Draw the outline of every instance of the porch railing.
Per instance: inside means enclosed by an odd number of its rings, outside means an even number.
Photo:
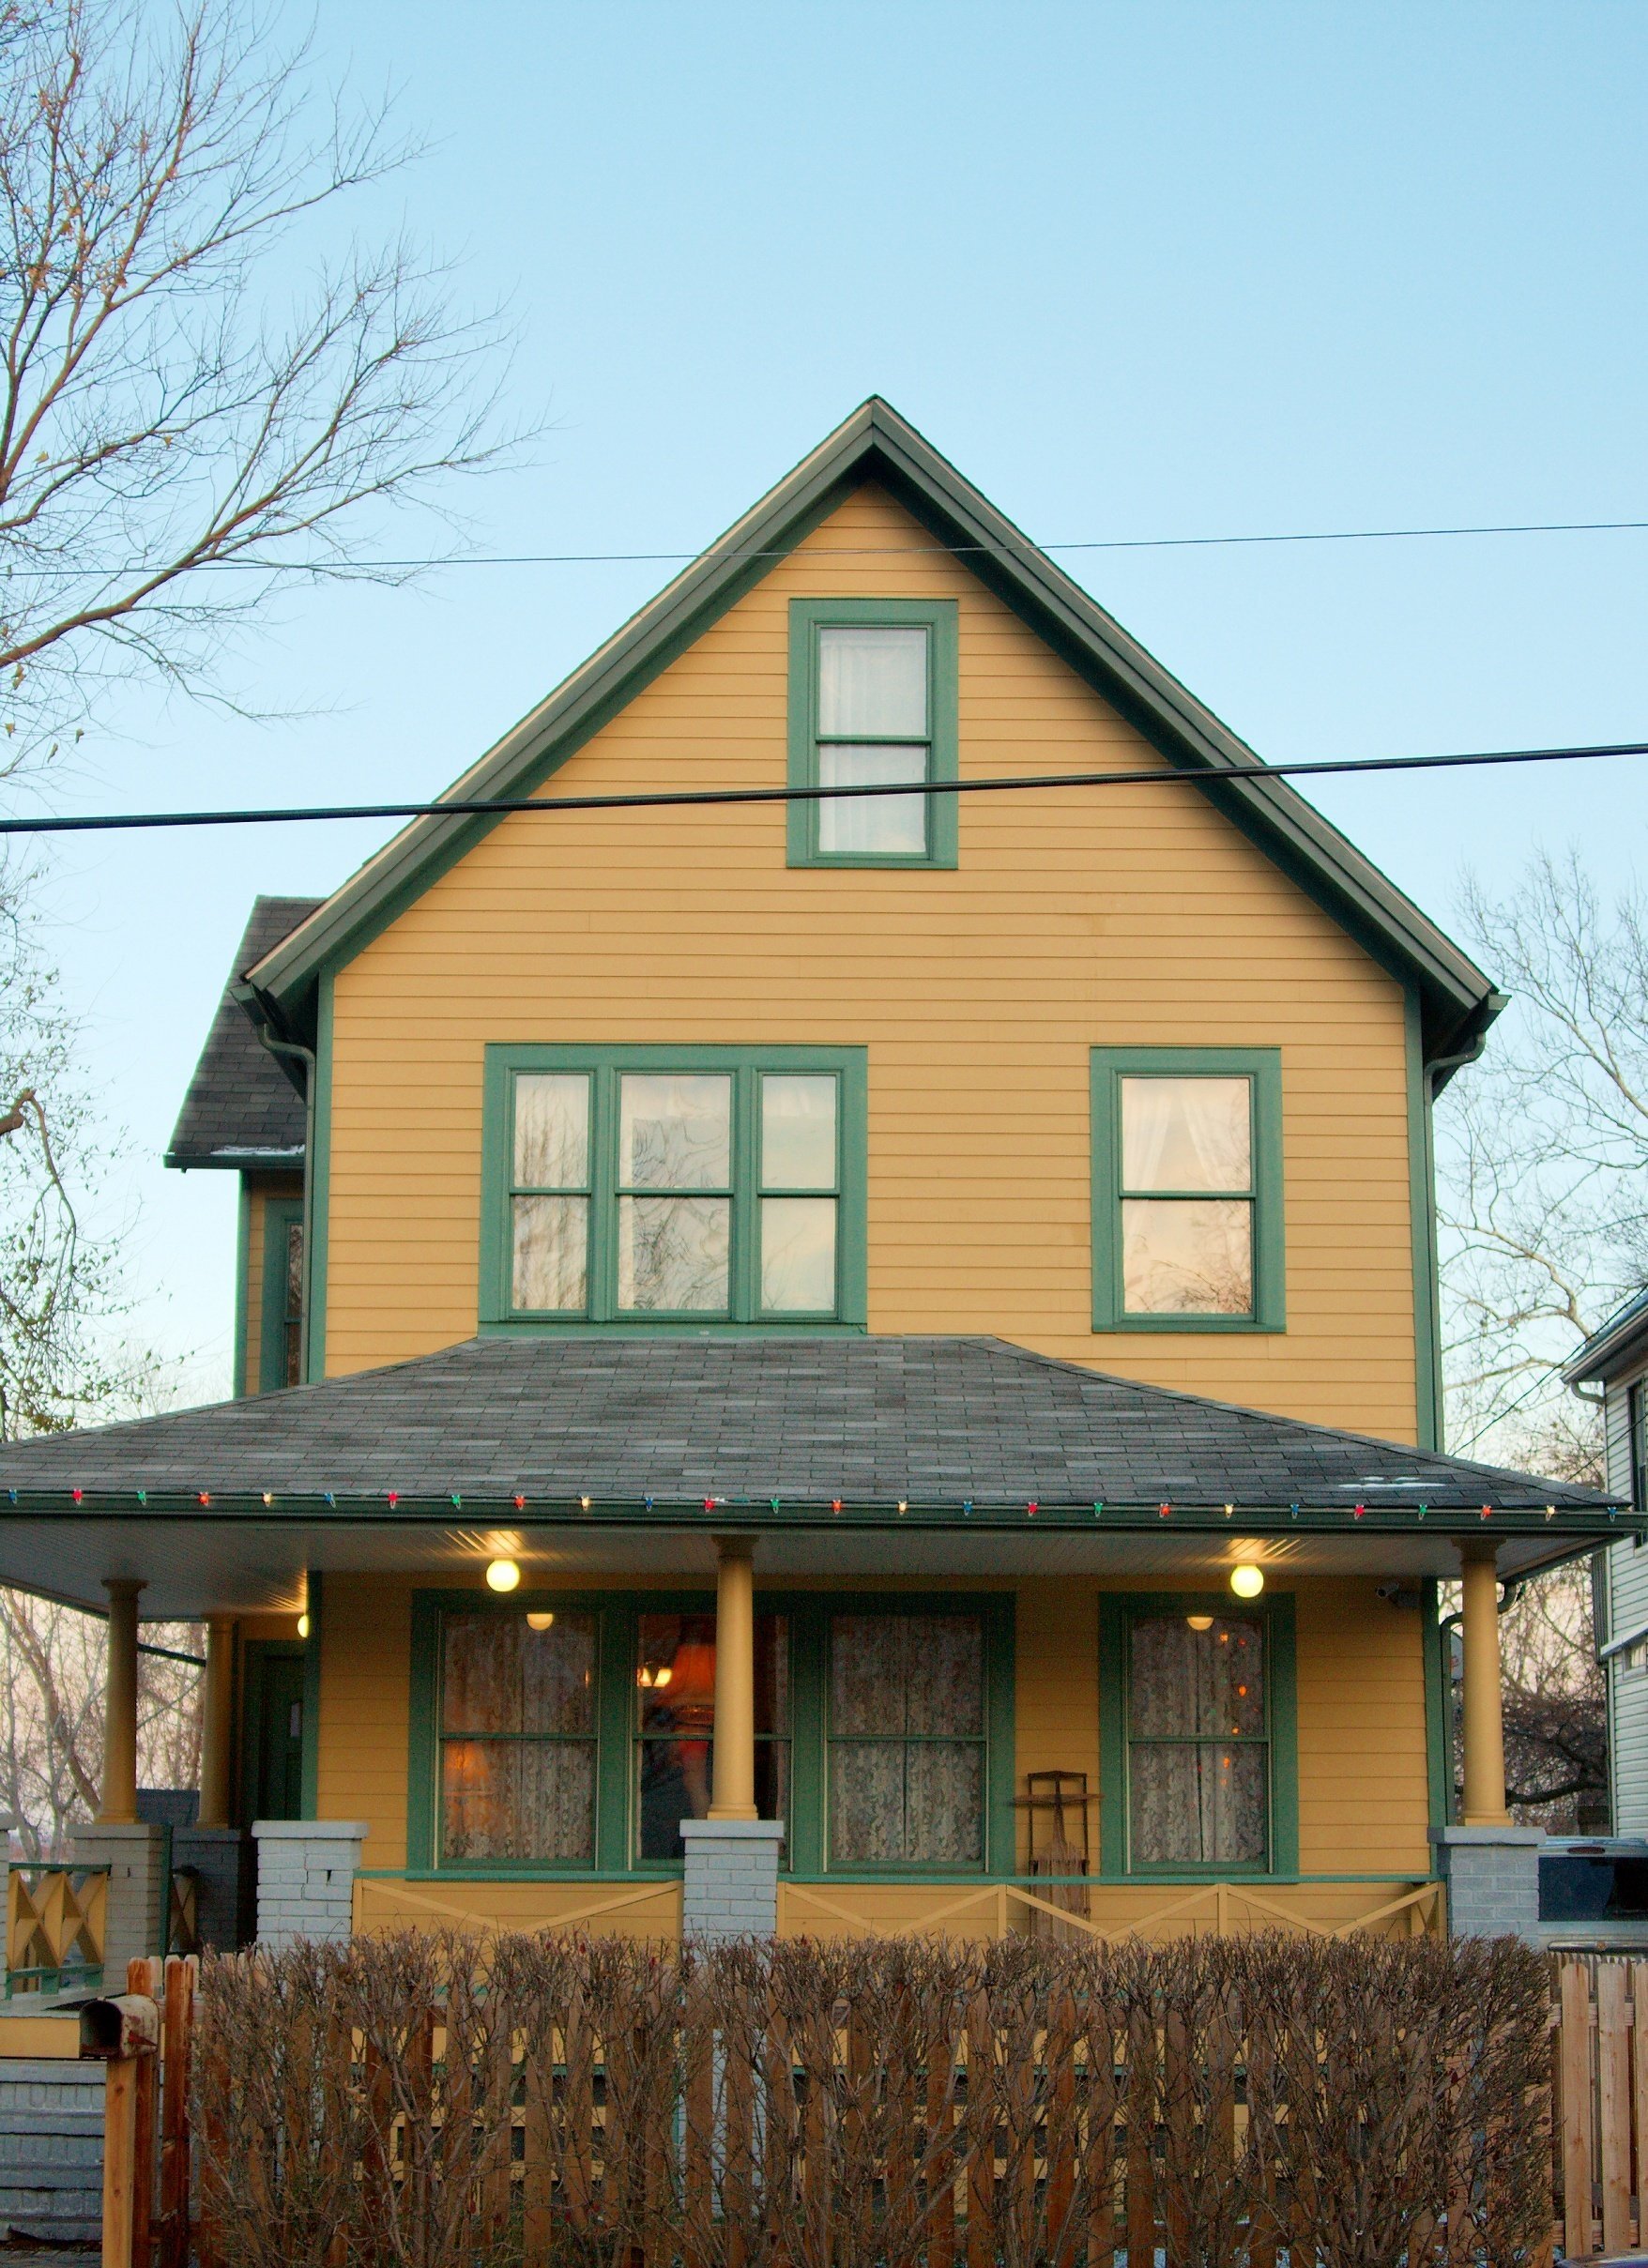
[[[102,1981],[109,1871],[106,1865],[10,1865],[8,1876],[5,1995],[99,1988]]]

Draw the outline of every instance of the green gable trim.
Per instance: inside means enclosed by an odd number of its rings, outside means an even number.
[[[251,1220],[251,1200],[247,1176],[242,1173],[238,1185],[233,1351],[232,1398],[243,1398],[249,1393],[247,1384]]]
[[[1430,1451],[1441,1448],[1444,1439],[1443,1398],[1441,1350],[1439,1260],[1436,1216],[1431,1074],[1425,1060],[1421,1002],[1410,987],[1405,1000],[1405,1056],[1415,1351],[1416,1444]]]
[[[501,1880],[540,1878],[668,1879],[680,1873],[680,1862],[640,1861],[634,1853],[633,1760],[638,1730],[635,1681],[639,1617],[646,1613],[715,1613],[713,1591],[519,1591],[504,1598],[472,1590],[416,1591],[412,1599],[406,1870],[442,1878]],[[1010,1592],[829,1592],[756,1591],[755,1612],[786,1617],[790,1642],[790,1808],[784,1862],[789,1873],[808,1872],[815,1880],[983,1879],[1010,1875],[1015,1858],[1015,1595]],[[947,1867],[920,1863],[829,1868],[827,1849],[828,1638],[830,1617],[840,1613],[977,1614],[984,1634],[985,1731],[984,1858],[980,1865]],[[542,1610],[592,1613],[598,1621],[598,1662],[595,1862],[445,1864],[439,1850],[441,1618],[446,1613],[505,1615]]]
[[[924,628],[928,632],[929,781],[953,783],[959,775],[957,708],[958,636],[956,602],[953,600],[918,601],[797,599],[790,601],[787,714],[788,785],[801,790],[818,787],[817,649],[822,627]],[[926,801],[926,850],[917,854],[821,852],[818,846],[820,805],[814,800],[786,805],[787,862],[790,866],[955,868],[958,853],[958,797],[941,794]]]
[[[305,1193],[304,1303],[301,1366],[305,1382],[317,1383],[326,1378],[327,1281],[329,1218],[329,1174],[333,1067],[334,982],[328,969],[320,982],[313,1061],[309,1073],[308,1153]]]
[[[1447,1640],[1439,1614],[1439,1586],[1435,1578],[1426,1578],[1419,1585],[1422,1634],[1429,1827],[1433,1833],[1451,1824],[1452,1794],[1450,1712],[1451,1699]]]
[[[484,1049],[479,1313],[482,1331],[517,1334],[555,1332],[649,1332],[673,1329],[817,1332],[821,1327],[863,1331],[867,1311],[867,1054],[863,1048],[618,1045],[606,1047],[495,1043]],[[719,1072],[733,1079],[734,1183],[729,1315],[652,1316],[617,1309],[615,1168],[618,1076],[624,1072]],[[823,1073],[838,1080],[837,1295],[832,1315],[786,1317],[761,1312],[759,1296],[758,1162],[759,1078],[764,1073]],[[587,1307],[579,1313],[522,1312],[512,1309],[511,1209],[513,1083],[517,1075],[558,1072],[588,1075],[592,1100]]]
[[[1294,1600],[1285,1592],[1251,1601],[1235,1600],[1226,1589],[1167,1592],[1106,1592],[1099,1601],[1100,1736],[1101,1763],[1100,1813],[1101,1880],[1299,1880],[1296,1662]],[[1266,1707],[1270,1773],[1269,1865],[1259,1869],[1217,1863],[1134,1867],[1130,1855],[1128,1773],[1128,1655],[1132,1622],[1146,1617],[1194,1613],[1259,1618],[1265,1625]]]
[[[276,1391],[287,1385],[284,1358],[286,1317],[286,1241],[291,1225],[302,1224],[305,1207],[301,1198],[266,1198],[263,1210],[262,1256],[263,1277],[260,1321],[259,1393]]]
[[[1281,1055],[1279,1049],[1200,1047],[1128,1048],[1100,1047],[1091,1050],[1092,1316],[1094,1332],[1272,1332],[1286,1329],[1286,1310]],[[1252,1114],[1254,1301],[1247,1316],[1128,1313],[1124,1301],[1122,1225],[1122,1089],[1124,1077],[1244,1076],[1250,1081]]]
[[[1427,1051],[1432,1059],[1468,1048],[1496,1013],[1501,1001],[1476,967],[1287,781],[1223,777],[1259,759],[882,400],[871,398],[454,785],[453,796],[481,798],[530,794],[865,479],[878,481],[941,543],[961,549],[969,569],[1180,769],[1195,773],[1208,792],[1277,862],[1309,875],[1312,892],[1359,942],[1376,938],[1403,981],[1416,984],[1424,999]],[[495,817],[416,820],[254,970],[255,984],[288,1030],[311,1025],[320,973],[348,960],[497,822]]]

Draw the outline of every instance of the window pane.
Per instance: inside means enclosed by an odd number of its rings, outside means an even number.
[[[854,1741],[832,1745],[830,1768],[830,1854],[832,1862],[895,1862],[904,1859],[904,1743],[899,1741]]]
[[[637,1677],[640,1728],[643,1733],[701,1734],[707,1741],[713,1722],[716,1617],[712,1614],[645,1614],[639,1617]]]
[[[1130,1751],[1130,1855],[1134,1865],[1217,1864],[1264,1865],[1268,1857],[1267,1747],[1262,1742],[1226,1747],[1213,1743],[1143,1744],[1135,1743]]]
[[[922,856],[927,849],[925,798],[887,796],[866,800],[847,798],[817,803],[817,847],[820,853]],[[926,780],[926,749],[838,745],[821,747],[818,753],[819,785],[828,787],[894,784]]]
[[[836,1200],[832,1197],[764,1198],[761,1202],[761,1306],[768,1313],[833,1313],[836,1303]]]
[[[592,1740],[539,1743],[483,1741],[449,1741],[443,1743],[443,1856],[450,1862],[540,1861],[592,1864],[595,1770]]]
[[[729,1202],[724,1198],[625,1198],[618,1201],[618,1293],[619,1308],[633,1312],[725,1312],[728,1302]]]
[[[624,1187],[668,1189],[726,1189],[730,1184],[731,1079],[724,1074],[625,1074],[619,1081],[619,1184]]]
[[[580,1189],[587,1185],[589,1082],[586,1073],[519,1074],[514,1081],[514,1182],[520,1188]]]
[[[1138,1619],[1132,1626],[1129,1671],[1129,1719],[1131,1735],[1143,1738],[1262,1737],[1265,1728],[1262,1622],[1252,1617],[1216,1617],[1206,1631],[1193,1629],[1183,1615]]]
[[[905,1728],[903,1618],[893,1614],[837,1615],[831,1620],[831,1728],[835,1734],[902,1733]]]
[[[713,1787],[713,1744],[650,1739],[641,1742],[637,1805],[637,1856],[643,1860],[679,1860],[683,1855],[680,1821],[707,1816]],[[788,1742],[781,1740],[757,1739],[755,1761],[755,1803],[760,1819],[788,1819]]]
[[[1122,1202],[1123,1302],[1126,1313],[1250,1314],[1253,1306],[1252,1247],[1252,1206],[1248,1200],[1191,1200],[1127,1199]]]
[[[906,1651],[907,1728],[911,1734],[982,1734],[984,1724],[983,1628],[978,1617],[903,1617]]]
[[[442,1727],[449,1733],[551,1735],[591,1733],[594,1723],[595,1617],[585,1613],[557,1613],[547,1630],[531,1630],[523,1612],[446,1616],[443,1633]]]
[[[1252,1188],[1250,1081],[1244,1077],[1123,1078],[1122,1085],[1122,1187],[1128,1191],[1246,1192]]]
[[[762,1139],[761,1185],[768,1189],[834,1190],[837,1179],[836,1118],[837,1080],[832,1075],[765,1074],[761,1081]]]
[[[513,1242],[511,1305],[518,1310],[581,1312],[587,1304],[587,1255],[588,1199],[579,1196],[528,1196],[512,1199]]]
[[[860,735],[927,737],[927,631],[923,628],[837,627],[819,630],[818,731],[822,738]]]
[[[977,1864],[983,1857],[983,1789],[984,1748],[979,1743],[925,1742],[909,1743],[906,1753],[906,1818],[904,1856],[907,1861],[946,1865]]]

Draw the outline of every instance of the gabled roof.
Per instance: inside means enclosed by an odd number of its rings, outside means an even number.
[[[1648,1358],[1648,1288],[1626,1300],[1561,1369],[1563,1382],[1574,1387],[1594,1380],[1606,1381],[1632,1364]]]
[[[1200,778],[1211,799],[1378,958],[1419,993],[1427,1061],[1470,1055],[1502,1003],[1488,979],[1450,939],[1284,780],[1220,778],[1260,759],[883,401],[872,397],[446,792],[454,799],[528,796],[861,483],[878,481],[1110,702],[1175,766]],[[277,1021],[291,1032],[313,1033],[319,974],[354,955],[497,821],[495,816],[414,820],[252,972],[252,982]]]
[[[194,1410],[0,1446],[0,1525],[29,1511],[134,1517],[155,1517],[399,1521],[500,1518],[536,1524],[715,1518],[829,1529],[839,1518],[961,1528],[1004,1522],[1029,1532],[1099,1522],[1171,1537],[1161,1514],[1228,1537],[1226,1504],[1250,1533],[1329,1531],[1371,1540],[1393,1530],[1479,1534],[1487,1503],[1494,1538],[1534,1535],[1552,1548],[1609,1530],[1611,1499],[1595,1492],[1095,1373],[993,1338],[755,1334],[747,1336],[480,1338],[394,1366]]]
[[[272,1169],[300,1166],[305,1144],[305,1104],[277,1056],[266,1050],[235,989],[245,971],[286,937],[325,902],[310,897],[257,897],[164,1156],[165,1165],[180,1168]]]

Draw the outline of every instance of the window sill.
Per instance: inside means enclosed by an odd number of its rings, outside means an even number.
[[[1286,1332],[1286,1321],[1244,1317],[1185,1316],[1173,1315],[1093,1318],[1093,1334],[1110,1336],[1126,1333],[1221,1334],[1276,1335]]]
[[[592,1337],[636,1337],[694,1335],[725,1337],[774,1336],[865,1336],[865,1323],[802,1317],[787,1320],[768,1317],[757,1321],[732,1321],[723,1318],[627,1318],[601,1322],[585,1317],[481,1318],[477,1327],[478,1335],[520,1338],[560,1335],[581,1335]]]

